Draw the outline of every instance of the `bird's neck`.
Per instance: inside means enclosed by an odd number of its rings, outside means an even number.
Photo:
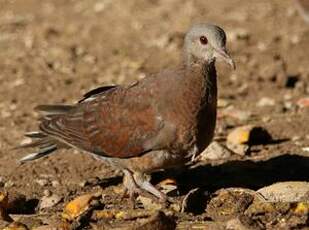
[[[216,73],[215,62],[206,62],[199,61],[195,62],[191,62],[189,66],[186,66],[187,73],[184,80],[186,85],[190,85],[190,90],[194,91],[197,97],[200,97],[202,101],[200,103],[204,104],[208,104],[215,103],[217,99],[217,77]]]

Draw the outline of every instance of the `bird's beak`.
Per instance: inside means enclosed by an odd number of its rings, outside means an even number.
[[[230,65],[235,71],[236,67],[235,63],[231,57],[228,53],[225,48],[221,49],[215,49],[215,54],[216,58],[221,59]]]

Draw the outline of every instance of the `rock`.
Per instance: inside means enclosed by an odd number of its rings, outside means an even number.
[[[301,227],[308,226],[308,215],[307,208],[306,203],[301,203],[277,202],[273,203],[268,201],[266,202],[256,199],[255,199],[251,205],[245,210],[244,214],[241,218],[241,220],[244,224],[248,225],[253,229],[306,229]]]
[[[270,106],[274,106],[276,103],[274,99],[268,97],[264,97],[262,98],[257,102],[257,106],[260,107]]]
[[[298,100],[296,104],[301,108],[309,107],[309,97],[304,97],[306,98],[302,98]]]
[[[59,181],[55,180],[51,181],[52,186],[55,187],[59,186],[60,185]]]
[[[309,152],[309,147],[303,147],[302,150],[306,152]]]
[[[41,210],[45,209],[50,208],[58,204],[62,199],[63,198],[55,194],[48,196],[44,196],[42,197],[39,205],[39,209]]]
[[[163,205],[157,202],[150,198],[142,196],[138,196],[137,199],[139,201],[143,204],[144,209],[149,210],[159,210],[163,208]]]
[[[224,108],[230,105],[230,102],[224,99],[220,99],[220,97],[217,102],[218,109],[219,108]]]
[[[283,105],[283,109],[286,110],[290,110],[294,108],[294,107],[293,103],[289,101],[285,101]]]
[[[159,211],[154,214],[148,219],[142,222],[145,222],[140,224],[139,224],[133,229],[138,230],[159,230],[157,229],[164,230],[174,230],[176,227],[176,223],[174,219],[170,217],[169,217],[162,212],[160,211]]]
[[[5,182],[4,187],[5,188],[9,188],[15,185],[15,183],[13,181],[9,180]]]
[[[259,193],[269,202],[309,202],[309,182],[279,182],[262,188],[257,191]]]
[[[98,205],[98,201],[102,194],[100,193],[96,193],[94,194],[85,194],[78,197],[68,203],[65,207],[63,211],[62,216],[65,220],[72,221],[89,212],[92,211],[93,207],[97,206]]]
[[[272,139],[271,135],[269,134],[267,130],[261,127],[248,125],[246,126],[237,127],[228,134],[227,139],[227,147],[237,154],[243,155],[248,151],[250,146],[255,145],[261,144],[265,144],[269,143]]]
[[[229,158],[234,153],[227,148],[219,143],[215,141],[213,141],[200,155],[200,160],[202,161],[213,160],[217,160]]]
[[[237,144],[227,144],[228,148],[235,153],[241,156],[245,156],[249,151],[250,147],[247,145],[241,144],[235,145]]]
[[[216,221],[226,221],[237,217],[241,215],[253,201],[254,197],[253,195],[245,190],[237,189],[232,190],[232,189],[227,190],[223,189],[215,193],[216,196],[211,199],[207,206],[206,211],[207,216]]]

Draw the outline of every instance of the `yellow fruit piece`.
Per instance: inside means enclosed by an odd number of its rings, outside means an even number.
[[[250,137],[250,133],[252,129],[252,127],[250,126],[244,126],[234,129],[227,137],[227,142],[234,144],[243,144],[248,142]]]
[[[307,214],[309,210],[309,203],[301,202],[299,202],[296,207],[294,211],[296,213],[303,214]]]
[[[110,219],[114,218],[115,214],[115,211],[113,210],[99,210],[101,211],[96,211],[95,214],[96,219]]]
[[[124,218],[126,215],[126,213],[122,211],[120,211],[116,213],[115,216],[116,219],[124,219]]]
[[[95,196],[93,195],[95,194],[86,194],[81,196],[80,196],[69,202],[65,207],[62,214],[62,217],[67,220],[72,220],[78,217],[90,208],[90,203]]]

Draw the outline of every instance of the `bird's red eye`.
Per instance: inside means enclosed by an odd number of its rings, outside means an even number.
[[[202,45],[206,45],[208,43],[208,39],[204,36],[201,36],[200,39],[200,41]]]

